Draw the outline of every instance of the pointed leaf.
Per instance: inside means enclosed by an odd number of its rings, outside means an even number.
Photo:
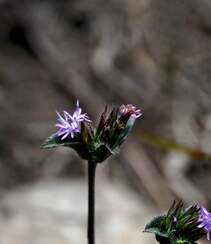
[[[81,137],[84,143],[87,144],[91,144],[91,143],[93,139],[93,132],[91,127],[85,123],[83,122],[81,122]]]
[[[105,126],[107,114],[108,106],[106,105],[104,110],[102,114],[97,128],[95,133],[95,137],[97,138],[102,130],[103,130],[104,125]]]
[[[54,148],[60,146],[65,146],[69,147],[73,146],[77,144],[79,144],[79,142],[75,140],[75,137],[74,139],[66,138],[63,140],[62,140],[55,134],[54,134],[47,138],[47,140],[42,144],[41,148],[45,149],[49,149]]]
[[[166,233],[162,232],[162,228],[161,230],[163,220],[165,219],[165,216],[156,216],[158,217],[154,217],[151,222],[147,224],[144,230],[144,232],[154,233],[154,234],[162,236],[167,237]]]

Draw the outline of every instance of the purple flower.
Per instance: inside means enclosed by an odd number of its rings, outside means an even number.
[[[64,117],[61,116],[59,112],[56,112],[58,116],[58,119],[57,119],[59,123],[56,124],[56,125],[59,129],[56,134],[58,137],[62,136],[61,139],[62,140],[69,136],[70,135],[73,139],[76,133],[80,133],[80,126],[81,122],[85,121],[86,122],[91,122],[88,117],[86,113],[84,114],[82,114],[82,110],[79,105],[79,101],[77,100],[76,108],[72,116],[67,111],[63,111]]]
[[[199,206],[200,210],[199,217],[198,221],[201,223],[197,226],[200,228],[202,228],[206,231],[207,235],[207,239],[210,240],[211,224],[211,213],[208,212],[203,206]]]

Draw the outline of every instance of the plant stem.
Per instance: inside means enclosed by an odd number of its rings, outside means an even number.
[[[171,243],[169,239],[158,235],[155,236],[157,241],[161,244],[170,244]]]
[[[96,163],[92,161],[89,161],[88,164],[88,226],[87,230],[88,244],[95,244],[95,177],[96,167]]]

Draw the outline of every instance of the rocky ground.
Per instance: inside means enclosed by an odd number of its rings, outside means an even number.
[[[87,205],[86,184],[84,180],[47,180],[24,186],[19,188],[4,195],[0,205],[0,243],[5,244],[86,244],[86,223]],[[96,217],[97,243],[106,244],[127,244],[131,243],[138,244],[143,243],[147,244],[152,243],[152,235],[142,233],[144,226],[153,214],[145,204],[136,194],[126,187],[124,187],[118,183],[113,182],[97,185],[97,202]]]

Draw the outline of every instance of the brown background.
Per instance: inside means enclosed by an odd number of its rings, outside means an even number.
[[[0,0],[0,7],[0,196],[0,244],[86,243],[86,162],[82,162],[71,150],[61,148],[45,152],[39,148],[45,138],[55,131],[56,110],[73,112],[77,97],[95,125],[106,103],[110,106],[131,103],[142,109],[145,114],[137,122],[129,140],[123,145],[120,153],[98,167],[97,186],[97,199],[99,206],[97,214],[98,241],[102,243],[155,243],[154,239],[141,232],[147,222],[155,214],[166,210],[174,199],[182,199],[186,204],[199,203],[209,208],[211,200],[210,181],[211,166],[210,162],[211,144],[211,2],[207,0],[76,0],[44,1],[34,0]]]

